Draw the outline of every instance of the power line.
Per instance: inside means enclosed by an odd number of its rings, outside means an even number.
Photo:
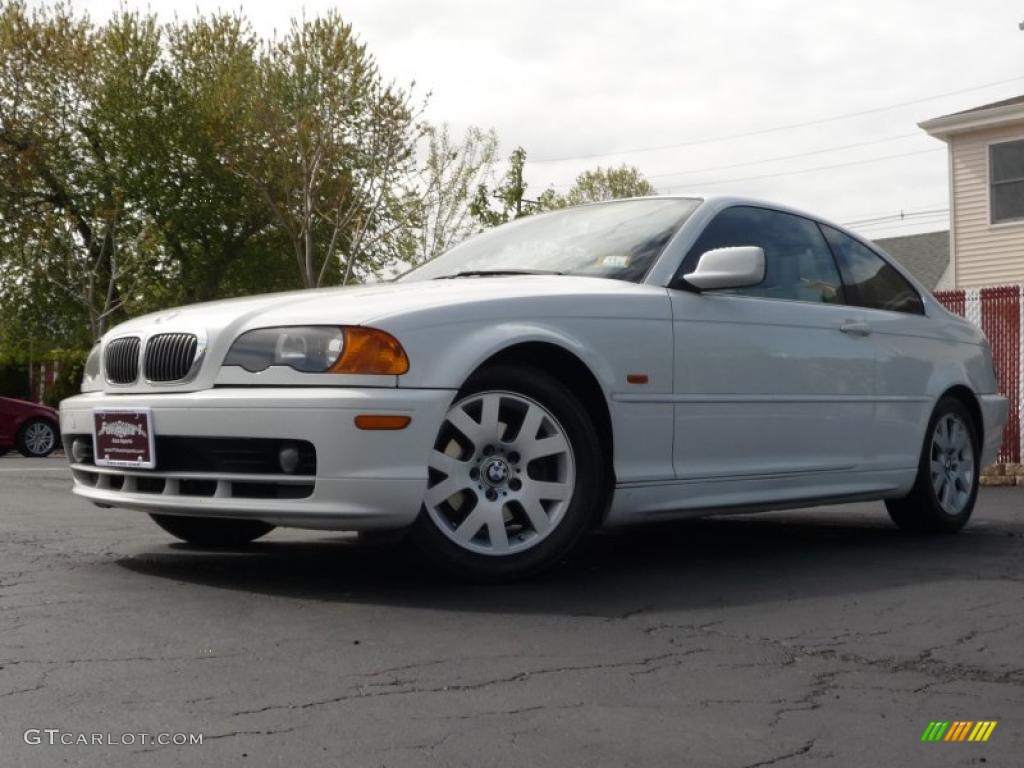
[[[869,234],[872,237],[895,230],[903,229],[911,227],[922,228],[932,227],[934,225],[948,227],[948,216],[937,216],[924,219],[899,223],[893,223],[885,225],[876,225],[872,227],[850,227],[849,229]]]
[[[912,137],[921,137],[919,132],[905,134],[855,143],[794,154],[778,156],[728,165],[650,175],[645,177],[649,179],[692,173],[700,173],[730,169],[779,161],[799,158],[866,146],[889,142]]]
[[[857,214],[855,219],[853,214],[841,216],[833,217],[836,221],[843,221],[847,223],[868,220],[872,220],[885,217],[896,213],[891,209],[882,212],[864,213]],[[936,209],[945,202],[929,203],[929,209]],[[899,213],[907,212],[906,209],[900,209]]]
[[[946,151],[945,147],[896,154],[850,162],[814,167],[804,169],[745,177],[707,181],[696,181],[689,184],[676,185],[665,190],[669,192],[689,187],[706,186],[739,182],[774,178],[807,173],[816,171],[829,170],[892,160],[905,157]]]
[[[900,221],[905,219],[938,214],[947,214],[950,208],[946,207],[944,208],[922,209],[914,211],[900,211],[896,213],[844,222],[843,226],[852,226],[857,225],[861,226],[892,221]]]
[[[822,124],[865,115],[874,114],[902,107],[926,102],[950,96],[963,94],[996,86],[1024,80],[1024,75],[965,88],[878,107],[800,122],[781,125],[750,131],[669,144],[623,149],[606,152],[550,158],[527,159],[527,163],[550,163],[584,159],[591,159],[624,154],[633,154],[693,146],[767,134],[785,130]]]
[[[862,232],[863,235],[873,240],[884,239],[888,237],[910,236],[918,234],[928,234],[948,230],[949,226],[948,222],[945,221],[941,220],[918,222],[909,222],[874,232]],[[911,227],[925,227],[924,231],[918,232],[913,232],[903,235],[895,230],[901,230]],[[933,227],[941,227],[937,230]]]
[[[684,174],[692,174],[719,171],[811,156],[894,141],[912,137],[922,137],[921,132],[915,132],[832,147],[793,154],[777,156],[727,165],[693,169],[649,175],[644,176],[648,179],[655,179]],[[556,189],[571,187],[575,182],[553,185]]]

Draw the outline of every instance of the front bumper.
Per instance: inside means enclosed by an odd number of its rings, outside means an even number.
[[[123,395],[88,393],[61,402],[61,432],[65,436],[92,434],[93,408],[151,408],[156,435],[199,438],[265,438],[308,441],[316,448],[316,475],[304,479],[281,475],[239,476],[216,471],[182,473],[161,471],[159,450],[156,470],[103,468],[72,462],[75,494],[99,504],[158,513],[262,520],[275,525],[342,530],[390,529],[408,526],[418,514],[427,480],[427,461],[441,423],[455,393],[451,389],[317,388],[219,388],[191,393]],[[231,495],[232,482],[244,481],[307,483],[312,491],[303,498],[238,498]],[[362,431],[354,425],[355,416],[368,413],[410,415],[411,421],[405,429],[392,431]],[[216,485],[216,491],[200,496],[187,489],[199,486],[194,480]],[[159,492],[153,492],[153,481],[159,482]]]
[[[996,394],[979,395],[979,401],[983,424],[984,437],[981,460],[981,467],[989,466],[996,461],[1002,442],[1009,411],[1009,401],[1005,396]]]

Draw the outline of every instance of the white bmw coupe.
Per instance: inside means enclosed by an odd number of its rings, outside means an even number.
[[[743,197],[634,198],[527,217],[481,234],[388,284],[266,295],[187,307],[132,319],[107,333],[89,356],[81,394],[61,403],[61,427],[78,495],[97,504],[142,510],[172,535],[196,544],[237,546],[280,526],[357,531],[405,530],[417,549],[445,568],[479,579],[530,574],[560,559],[592,528],[702,515],[883,499],[896,525],[915,531],[956,531],[969,519],[978,491],[979,468],[997,456],[1008,405],[997,389],[989,346],[979,329],[949,312],[870,242],[812,215]]]

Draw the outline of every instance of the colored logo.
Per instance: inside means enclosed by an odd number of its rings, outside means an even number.
[[[988,741],[998,721],[934,721],[929,723],[921,737],[921,741],[963,741],[981,742]]]

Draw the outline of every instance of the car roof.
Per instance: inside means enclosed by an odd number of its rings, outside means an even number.
[[[706,193],[694,190],[694,191],[615,199],[592,204],[633,200],[662,199],[679,199],[700,200],[706,204],[712,204],[716,207],[725,207],[733,205],[745,205],[769,208],[797,215],[817,221],[851,235],[860,240],[864,239],[834,221],[815,213],[786,204],[767,199],[744,195],[717,193]]]
[[[870,246],[872,250],[879,251],[887,257],[887,261],[898,262],[873,241],[824,216],[789,205],[770,200],[750,196],[692,191],[601,201],[605,203],[631,200],[660,199],[678,199],[701,200],[704,205],[710,204],[719,209],[736,205],[744,205],[768,208],[800,216],[826,225]],[[906,273],[905,269],[900,268],[901,272]]]

